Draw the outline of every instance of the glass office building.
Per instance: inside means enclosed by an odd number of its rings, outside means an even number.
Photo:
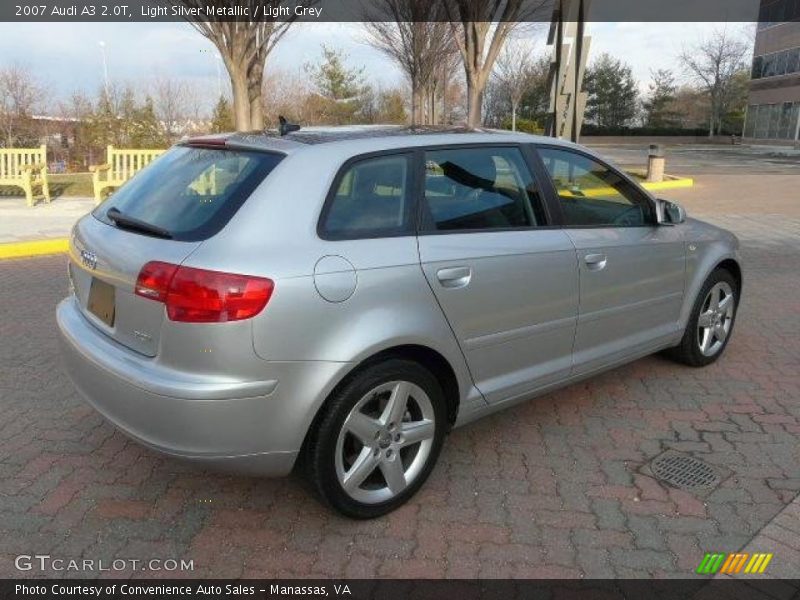
[[[754,140],[772,140],[783,143],[800,143],[800,54],[800,0],[762,0],[754,49],[748,108],[742,137]]]

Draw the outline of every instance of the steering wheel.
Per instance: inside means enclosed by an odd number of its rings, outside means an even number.
[[[613,219],[612,224],[620,226],[636,226],[642,224],[642,216],[640,207],[636,205],[626,209],[620,213]]]

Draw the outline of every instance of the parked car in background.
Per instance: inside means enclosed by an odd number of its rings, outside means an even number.
[[[730,232],[690,218],[672,202],[655,199],[628,176],[586,148],[554,139],[502,132],[360,127],[302,130],[287,134],[237,134],[191,139],[173,147],[75,225],[70,242],[70,295],[56,309],[66,362],[73,381],[91,405],[126,434],[157,451],[230,470],[265,475],[284,475],[301,463],[323,500],[342,513],[359,519],[383,515],[412,497],[432,471],[447,431],[495,411],[662,349],[689,366],[704,366],[720,358],[730,339],[743,283],[737,240]]]

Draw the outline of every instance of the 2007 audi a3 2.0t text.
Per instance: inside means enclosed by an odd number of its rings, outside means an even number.
[[[553,139],[505,132],[357,127],[211,136],[183,141],[151,164],[75,225],[70,242],[70,295],[57,306],[65,362],[77,388],[100,413],[129,436],[158,451],[237,472],[278,476],[301,464],[321,497],[338,511],[357,519],[383,515],[406,501],[426,481],[449,429],[584,377],[663,349],[688,366],[704,366],[718,359],[730,340],[742,285],[738,241],[731,233],[687,217],[677,204],[654,198],[626,175],[583,147]]]

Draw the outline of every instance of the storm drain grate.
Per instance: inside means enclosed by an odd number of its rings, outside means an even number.
[[[713,487],[720,483],[720,476],[712,466],[691,456],[674,452],[666,452],[653,459],[650,465],[650,469],[655,477],[675,487],[688,489]]]

